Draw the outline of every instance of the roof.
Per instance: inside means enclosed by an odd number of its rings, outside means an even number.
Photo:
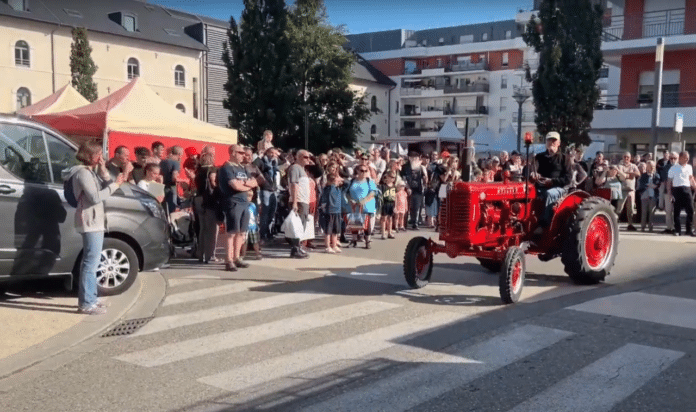
[[[86,99],[68,83],[63,87],[54,93],[32,105],[26,107],[19,110],[17,114],[31,116],[41,114],[55,113],[78,108],[90,104],[90,102]]]
[[[185,139],[191,141],[218,143],[229,145],[237,141],[237,131],[217,126],[196,119],[181,112],[158,96],[141,78],[137,77],[127,85],[107,96],[88,105],[71,110],[53,114],[35,115],[33,119],[46,123],[69,136],[94,137],[102,137],[105,131]]]
[[[60,24],[72,27],[84,27],[89,31],[104,33],[124,37],[188,48],[198,50],[208,50],[203,44],[186,33],[184,29],[193,24],[189,19],[181,18],[159,6],[136,0],[32,0],[29,4],[29,11],[25,12],[13,10],[6,2],[0,2],[0,16],[8,16],[26,20],[30,20],[54,24]],[[133,32],[128,31],[110,17],[119,12],[132,14],[136,16],[137,22],[137,30]]]
[[[441,129],[438,133],[437,138],[441,140],[450,141],[460,141],[464,139],[464,137],[461,133],[456,126],[454,121],[452,117],[448,117],[445,123]]]
[[[352,67],[352,74],[353,78],[373,82],[392,87],[396,86],[396,83],[371,64],[357,53],[357,60]]]

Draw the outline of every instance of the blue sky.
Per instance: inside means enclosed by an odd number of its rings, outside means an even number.
[[[529,0],[359,0],[325,0],[330,20],[333,25],[345,25],[351,34],[396,29],[419,30],[483,22],[514,19],[518,9],[531,9],[533,1]],[[243,9],[243,0],[149,0],[149,2],[161,5],[225,20],[231,16],[238,20]],[[294,0],[285,0],[290,5]]]

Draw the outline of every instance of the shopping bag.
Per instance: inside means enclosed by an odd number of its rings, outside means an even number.
[[[302,237],[301,236],[300,240],[314,240],[315,238],[315,231],[314,216],[310,214],[308,216],[306,225],[305,230]]]
[[[285,238],[290,239],[304,239],[306,229],[303,227],[302,222],[299,216],[295,211],[291,211],[286,218],[281,227],[281,229],[284,233]]]
[[[362,213],[356,212],[351,212],[346,217],[346,231],[351,232],[358,232],[366,230],[368,226],[368,219],[366,215]]]

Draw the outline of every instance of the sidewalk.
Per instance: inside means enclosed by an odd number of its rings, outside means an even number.
[[[18,375],[34,376],[38,373],[53,369],[69,361],[72,356],[56,356],[103,332],[112,325],[123,319],[125,315],[144,302],[155,302],[151,314],[164,296],[166,285],[163,277],[157,272],[140,273],[134,284],[123,294],[105,298],[106,302],[110,305],[105,315],[90,316],[77,314],[77,297],[67,292],[42,288],[40,292],[32,292],[26,286],[15,293],[11,290],[6,296],[0,299],[0,317],[3,323],[2,343],[0,341],[0,393],[18,383]],[[42,363],[52,364],[47,366]]]

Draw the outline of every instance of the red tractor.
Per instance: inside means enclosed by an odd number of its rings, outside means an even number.
[[[433,255],[443,253],[452,258],[459,256],[475,256],[483,267],[493,272],[499,272],[499,285],[500,295],[504,303],[513,303],[519,300],[525,280],[525,254],[537,255],[544,262],[560,256],[566,272],[576,284],[595,284],[604,280],[613,266],[618,247],[618,221],[606,193],[599,193],[595,196],[580,190],[569,193],[555,205],[552,223],[541,235],[534,235],[545,207],[543,199],[537,196],[534,184],[527,182],[508,182],[487,183],[456,183],[440,207],[439,242],[421,237],[412,238],[407,246],[404,259],[404,273],[407,283],[413,288],[423,288],[430,280],[433,268]]]

